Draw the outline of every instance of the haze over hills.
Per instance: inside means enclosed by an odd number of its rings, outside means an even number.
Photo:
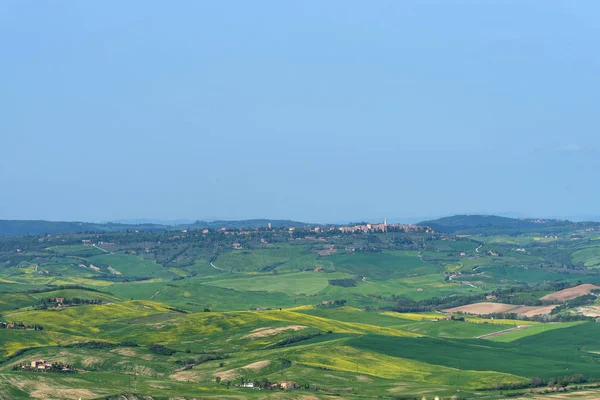
[[[152,220],[141,219],[126,223],[112,222],[100,223],[73,221],[17,220],[0,220],[0,236],[37,236],[49,234],[72,233],[144,231],[145,232],[190,229],[219,229],[224,227],[228,229],[254,229],[267,227],[269,222],[273,228],[297,227],[296,228],[321,226],[325,224],[312,223],[290,220],[267,219],[229,220],[200,221],[177,223],[151,223]],[[527,231],[532,229],[568,227],[574,225],[582,226],[586,225],[597,226],[598,222],[574,222],[567,220],[555,219],[511,218],[493,215],[457,215],[422,221],[414,225],[427,226],[440,233],[455,234],[498,234],[502,233],[511,234]],[[342,226],[347,224],[326,224],[334,226]]]
[[[320,224],[309,224],[297,221],[283,220],[251,219],[253,220],[237,220],[225,221],[221,220],[213,221],[196,221],[192,223],[186,223],[174,225],[165,224],[147,223],[136,224],[128,223],[96,223],[73,221],[18,220],[0,220],[0,236],[39,236],[49,234],[70,233],[103,232],[148,231],[162,231],[186,229],[218,229],[224,227],[231,229],[253,229],[262,227],[266,227],[270,222],[273,228],[290,227],[302,227],[310,225],[315,226]]]

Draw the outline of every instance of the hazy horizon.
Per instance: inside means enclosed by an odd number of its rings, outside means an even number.
[[[257,220],[288,220],[305,223],[324,224],[349,224],[361,222],[380,222],[387,218],[388,223],[397,223],[412,224],[447,217],[458,215],[480,215],[497,216],[509,218],[524,219],[555,219],[570,220],[574,222],[589,221],[595,221],[600,222],[600,215],[529,215],[513,212],[463,212],[461,213],[453,213],[446,215],[437,215],[409,217],[395,216],[390,217],[360,218],[353,218],[345,220],[315,220],[313,219],[305,220],[293,218],[270,218],[261,216],[245,218],[232,218],[213,216],[194,218],[162,219],[160,218],[125,218],[110,220],[49,220],[41,218],[36,220],[45,220],[53,222],[74,222],[97,223],[142,224],[181,225],[192,224],[197,221],[211,222],[216,221]],[[14,220],[26,221],[32,219],[15,218]],[[0,218],[0,220],[12,220],[6,218]]]
[[[59,2],[30,4],[11,0],[0,4],[0,43],[2,47],[0,111],[0,218],[91,221],[149,218],[172,220],[218,216],[224,219],[272,218],[316,222],[397,219],[411,220],[466,213],[470,210],[511,210],[526,217],[600,215],[594,200],[600,196],[595,174],[600,168],[600,122],[596,108],[600,98],[598,39],[600,3],[590,1],[472,2],[383,1],[372,3],[354,1],[256,2]]]

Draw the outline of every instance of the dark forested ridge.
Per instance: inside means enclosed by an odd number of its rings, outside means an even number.
[[[579,222],[577,223],[566,220],[552,219],[538,219],[530,218],[522,219],[503,217],[491,215],[457,215],[421,222],[416,225],[431,227],[434,231],[450,234],[516,234],[534,230],[538,231],[542,231],[546,230],[550,231],[566,229],[576,226],[596,226],[600,225],[596,222]]]
[[[73,222],[35,220],[0,220],[0,236],[41,236],[47,234],[72,233],[99,232],[122,232],[130,230],[151,231],[167,230],[167,226],[155,224],[141,224],[137,225],[131,224],[105,223]]]
[[[164,231],[184,229],[218,229],[224,227],[228,229],[252,229],[266,227],[270,221],[273,228],[293,227],[304,227],[310,225],[303,222],[283,220],[252,219],[254,220],[239,220],[227,221],[223,220],[213,221],[197,221],[191,224],[169,225],[147,223],[141,224],[111,223],[96,223],[72,221],[19,220],[0,220],[0,236],[42,236],[47,234],[120,232],[133,231]],[[314,227],[317,224],[309,224]]]

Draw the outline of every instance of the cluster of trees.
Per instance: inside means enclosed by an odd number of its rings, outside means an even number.
[[[340,300],[335,300],[326,304],[318,304],[319,307],[335,307],[344,306],[347,302],[347,301],[343,299],[338,299]]]
[[[190,369],[195,366],[209,361],[226,359],[230,357],[228,354],[224,354],[213,352],[205,353],[199,355],[192,359],[176,360],[174,364],[184,367],[185,370]],[[225,364],[221,363],[220,366],[221,367]]]
[[[573,314],[545,315],[542,314],[529,317],[521,314],[511,313],[493,313],[489,314],[481,314],[476,316],[484,318],[502,319],[506,319],[527,321],[544,322],[563,322],[584,321],[593,320],[593,318],[577,314]]]
[[[277,342],[270,346],[268,347],[280,347],[295,343],[302,341],[309,340],[313,338],[318,337],[324,335],[320,332],[316,333],[311,333],[302,335],[292,336],[286,338]]]
[[[169,356],[175,354],[176,350],[167,347],[162,345],[156,344],[152,344],[148,346],[148,350],[156,354],[165,355]]]
[[[186,314],[189,312],[187,311],[179,308],[173,307],[167,307],[167,309],[172,311],[184,314]]]
[[[128,276],[116,275],[105,273],[106,274],[92,276],[90,279],[104,280],[116,282],[129,282],[144,281],[154,279],[149,276]]]
[[[35,294],[40,293],[44,293],[54,291],[64,290],[71,289],[85,290],[85,291],[101,293],[107,293],[100,290],[94,288],[78,285],[53,285],[49,284],[44,288],[27,290],[26,293]]]
[[[334,279],[328,280],[329,284],[334,286],[349,287],[354,287],[358,284],[357,283],[356,279],[350,278],[347,278],[343,279]]]
[[[79,348],[102,349],[107,349],[119,347],[138,347],[138,344],[130,341],[124,341],[119,343],[115,343],[100,341],[88,341],[84,342],[77,342],[66,345],[63,347],[72,348]]]
[[[579,384],[587,382],[589,380],[582,374],[569,375],[556,377],[552,377],[547,380],[541,377],[532,377],[528,383],[511,383],[497,382],[494,386],[493,390],[511,390],[529,388],[542,387],[546,386],[551,387],[566,387],[571,384]]]
[[[392,295],[391,300],[395,302],[395,306],[391,308],[392,311],[403,312],[419,312],[432,311],[438,309],[450,308],[457,307],[485,300],[486,294],[479,294],[481,295],[457,296],[442,298],[435,297],[417,301],[401,296]]]
[[[382,307],[382,309],[388,309],[399,312],[423,312],[458,307],[478,302],[486,301],[486,295],[492,295],[496,297],[495,301],[503,303],[519,305],[545,305],[554,304],[557,302],[545,301],[543,302],[534,298],[529,298],[518,295],[539,291],[557,291],[581,284],[581,282],[576,283],[558,282],[531,287],[526,285],[513,287],[504,289],[498,289],[487,293],[472,295],[458,295],[450,297],[442,298],[435,297],[417,301],[412,300],[403,296],[392,295],[390,299],[397,304],[393,307]],[[583,302],[588,301],[592,298],[586,296],[581,296],[586,298],[577,301]],[[578,303],[571,301],[568,306],[562,308],[569,308]],[[382,295],[376,297],[383,299]]]
[[[75,297],[71,299],[65,298],[61,301],[58,301],[57,298],[42,298],[37,306],[33,308],[42,310],[50,308],[55,308],[61,305],[69,306],[88,305],[86,304],[98,305],[102,304],[102,300],[99,299],[89,300]]]

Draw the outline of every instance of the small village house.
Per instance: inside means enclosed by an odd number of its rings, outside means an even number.
[[[288,390],[297,389],[298,387],[298,386],[295,382],[291,381],[283,381],[278,383],[279,387],[284,390]]]
[[[52,363],[49,363],[44,360],[35,360],[31,362],[31,368],[36,369],[43,369],[50,368],[52,367]]]

